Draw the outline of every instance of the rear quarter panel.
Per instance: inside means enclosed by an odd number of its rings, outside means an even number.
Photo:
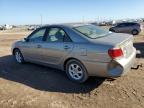
[[[83,61],[94,62],[106,62],[106,63],[111,61],[111,59],[109,55],[108,54],[108,49],[109,49],[112,47],[108,45],[90,44],[92,43],[75,43],[74,46],[73,51],[64,59],[71,58],[69,57],[75,58],[79,60],[85,62]]]
[[[106,62],[104,63],[109,62],[110,62],[111,59],[109,55],[108,54],[108,50],[112,47],[108,45],[96,44],[91,44],[87,46],[87,61],[92,62]]]
[[[71,57],[75,58],[79,60],[83,63],[86,68],[88,72],[89,76],[105,76],[107,75],[106,71],[107,73],[107,67],[108,63],[112,60],[111,59],[108,54],[108,49],[111,47],[108,45],[104,45],[89,43],[78,43],[74,45],[74,49],[73,50],[69,56],[70,57]]]

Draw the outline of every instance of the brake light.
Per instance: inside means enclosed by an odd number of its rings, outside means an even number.
[[[108,52],[109,56],[113,59],[123,56],[123,52],[121,48],[117,48],[119,49],[109,49]]]

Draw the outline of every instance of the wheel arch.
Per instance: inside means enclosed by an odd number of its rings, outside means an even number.
[[[133,29],[131,30],[133,31],[139,31],[135,28]]]
[[[140,33],[138,29],[134,28],[135,29],[132,29],[131,33],[134,35],[136,35]],[[137,34],[133,34],[133,31],[137,31]]]
[[[20,50],[19,48],[14,48],[12,51],[13,56],[15,54],[13,53],[17,50],[21,51]]]

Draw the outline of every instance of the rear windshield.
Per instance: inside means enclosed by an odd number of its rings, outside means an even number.
[[[101,28],[94,25],[84,25],[82,26],[74,27],[74,31],[75,30],[84,35],[90,38],[94,39],[98,38],[103,37],[110,33],[110,32],[104,29],[101,29]]]

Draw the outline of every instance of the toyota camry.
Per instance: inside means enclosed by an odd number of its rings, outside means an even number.
[[[25,62],[30,62],[39,64],[59,69],[66,72],[68,78],[78,83],[82,83],[86,81],[90,76],[107,77],[114,78],[122,76],[126,74],[131,68],[134,62],[136,54],[136,50],[133,46],[133,36],[128,34],[114,33],[108,31],[93,25],[89,24],[72,24],[70,25],[50,25],[41,27],[32,32],[30,35],[22,40],[15,42],[12,46],[12,53],[14,56],[16,61],[21,64]]]

